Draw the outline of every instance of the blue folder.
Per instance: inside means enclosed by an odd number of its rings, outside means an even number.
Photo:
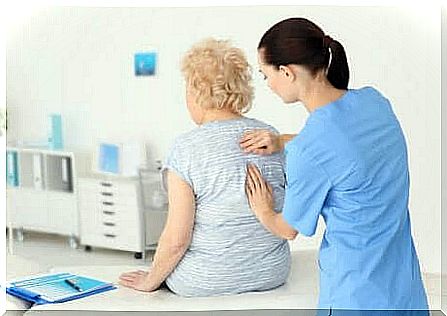
[[[77,299],[115,289],[117,288],[111,283],[106,282],[91,278],[67,273],[57,273],[23,279],[9,283],[6,288],[7,293],[14,296],[37,305],[53,303],[60,303]]]
[[[7,182],[8,186],[16,187],[19,185],[18,176],[18,174],[17,151],[7,151],[7,163],[6,167],[7,171]]]

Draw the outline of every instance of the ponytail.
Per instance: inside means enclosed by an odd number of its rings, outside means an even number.
[[[327,70],[327,77],[329,81],[335,88],[340,89],[347,89],[349,80],[349,69],[347,61],[347,57],[344,49],[342,45],[336,40],[332,40],[329,44],[328,48],[329,48],[331,55],[329,63]]]

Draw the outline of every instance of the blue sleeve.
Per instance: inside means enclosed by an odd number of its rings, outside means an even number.
[[[286,152],[286,185],[284,205],[282,214],[285,221],[301,234],[307,236],[311,236],[315,234],[319,216],[323,207],[328,193],[331,187],[331,183],[326,173],[318,166],[314,160],[301,153],[293,146],[288,146]]]
[[[183,180],[187,183],[193,188],[193,184],[190,175],[190,156],[188,151],[186,147],[181,145],[181,140],[177,139],[174,143],[169,150],[162,167],[162,172],[163,186],[167,192],[167,170],[171,171],[175,173]]]

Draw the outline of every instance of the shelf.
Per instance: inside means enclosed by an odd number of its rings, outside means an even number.
[[[11,222],[13,227],[29,230],[42,231],[62,235],[79,236],[76,187],[75,154],[70,151],[63,151],[34,148],[7,147],[7,184],[7,204],[8,218]]]
[[[50,190],[66,192],[73,192],[73,180],[72,159],[70,156],[54,155],[46,154],[46,168],[47,172],[46,176],[47,182],[47,190]]]
[[[19,154],[18,161],[18,167],[19,171],[20,187],[27,188],[33,188],[37,190],[44,190],[45,186],[43,175],[43,155],[38,153],[27,153],[23,152]]]
[[[52,151],[47,149],[31,148],[18,148],[10,147],[6,149],[8,154],[7,167],[8,171],[7,176],[7,180],[8,188],[27,188],[31,189],[61,192],[74,193],[74,156],[72,152],[56,151]]]

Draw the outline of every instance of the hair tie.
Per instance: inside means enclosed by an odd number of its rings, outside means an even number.
[[[323,39],[323,45],[325,48],[329,48],[331,44],[334,40],[328,35],[325,35]]]

